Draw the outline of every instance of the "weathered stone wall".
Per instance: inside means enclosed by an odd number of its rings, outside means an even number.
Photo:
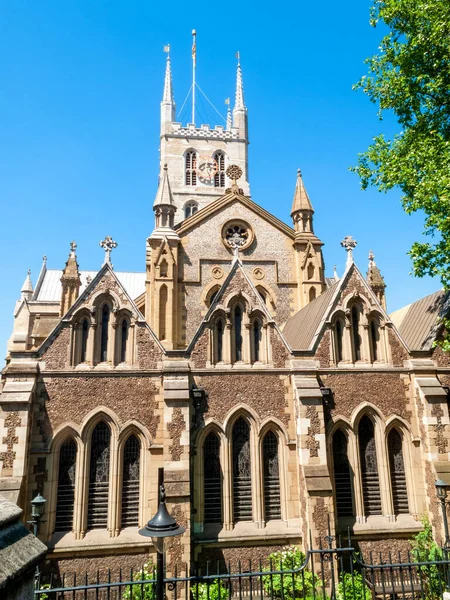
[[[239,572],[239,562],[242,570],[247,570],[249,566],[249,561],[251,561],[255,571],[257,570],[260,559],[264,567],[269,564],[269,556],[270,554],[284,549],[288,544],[251,546],[213,547],[203,546],[200,551],[198,557],[199,566],[204,570],[208,565],[210,573],[216,571],[218,565],[221,572],[228,572],[228,567],[233,574]]]
[[[322,377],[324,384],[332,389],[334,404],[330,411],[332,416],[340,415],[344,417],[349,418],[355,408],[364,402],[371,402],[380,409],[385,417],[396,414],[411,422],[411,411],[412,411],[408,377],[397,373],[363,373],[346,373],[323,375]]]
[[[95,583],[98,571],[100,581],[108,581],[108,571],[110,570],[111,581],[118,581],[120,576],[120,572],[122,572],[122,579],[127,579],[130,574],[130,570],[137,571],[150,561],[156,562],[155,552],[151,545],[151,550],[143,547],[142,552],[136,552],[136,550],[131,554],[117,553],[117,549],[113,549],[111,553],[107,551],[98,553],[93,552],[91,556],[86,556],[82,554],[70,558],[56,554],[50,555],[41,567],[41,571],[45,574],[52,574],[56,581],[61,581],[64,574],[65,578],[65,585],[68,586],[73,583],[74,573],[79,584],[84,583],[84,576],[87,571],[89,575],[89,582]]]

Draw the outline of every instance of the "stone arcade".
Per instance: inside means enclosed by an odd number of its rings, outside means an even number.
[[[156,511],[158,467],[164,466],[169,510],[187,530],[168,550],[168,565],[211,559],[225,561],[262,557],[287,544],[308,546],[310,531],[315,544],[326,532],[329,514],[334,532],[351,529],[361,549],[406,549],[408,538],[421,529],[420,516],[428,511],[438,537],[442,529],[433,480],[450,476],[448,389],[450,382],[450,358],[432,344],[441,333],[438,318],[448,310],[448,297],[440,291],[389,316],[386,311],[385,284],[371,253],[366,277],[353,262],[354,239],[346,237],[342,244],[349,257],[343,277],[325,278],[321,241],[314,232],[314,210],[299,171],[295,187],[290,226],[274,217],[251,198],[248,180],[248,128],[241,67],[238,63],[235,104],[225,127],[176,123],[171,67],[168,56],[161,109],[161,157],[159,185],[154,203],[155,225],[146,242],[145,272],[114,272],[110,257],[118,243],[109,236],[101,243],[106,255],[100,271],[80,270],[73,241],[64,270],[48,268],[46,258],[34,288],[28,274],[17,303],[0,398],[0,493],[26,510],[37,491],[47,498],[47,514],[39,535],[49,546],[49,559],[60,572],[111,567],[140,567],[153,550],[137,531]]]

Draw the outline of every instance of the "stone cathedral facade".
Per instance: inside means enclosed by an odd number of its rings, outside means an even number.
[[[98,271],[82,270],[73,242],[66,264],[43,264],[34,287],[28,275],[14,310],[14,324],[0,386],[0,493],[27,510],[37,491],[48,500],[39,537],[48,544],[51,563],[60,572],[118,566],[125,568],[141,566],[153,549],[137,532],[157,510],[157,468],[164,465],[168,507],[187,532],[168,549],[168,565],[217,560],[235,565],[238,559],[259,559],[288,544],[308,547],[310,536],[315,545],[326,534],[329,519],[333,532],[352,530],[354,540],[364,550],[402,549],[421,528],[420,516],[428,512],[438,538],[443,528],[433,482],[441,476],[450,482],[448,393],[450,382],[450,358],[432,344],[442,334],[438,318],[448,311],[448,296],[439,291],[390,315],[386,311],[385,283],[371,253],[366,275],[353,262],[354,239],[346,237],[339,252],[347,252],[347,267],[341,277],[325,278],[322,242],[314,230],[314,209],[299,171],[292,199],[279,198],[286,207],[286,223],[277,219],[250,196],[248,169],[248,125],[241,70],[238,64],[235,103],[224,128],[177,124],[170,63],[168,57],[161,110],[160,180],[154,203],[155,222],[138,263],[142,272],[115,272],[110,258],[117,244],[110,236],[104,239],[105,262]]]

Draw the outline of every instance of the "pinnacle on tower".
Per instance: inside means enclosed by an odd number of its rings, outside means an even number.
[[[27,275],[21,290],[22,299],[31,300],[33,292],[33,287],[30,275],[31,275],[31,271],[32,270],[28,269]]]
[[[156,196],[154,201],[153,208],[155,215],[155,229],[152,234],[152,237],[160,237],[160,234],[169,235],[170,237],[177,236],[173,230],[174,226],[174,217],[177,209],[173,199],[172,193],[169,180],[167,163],[165,164],[161,175]]]
[[[168,52],[166,62],[166,67],[164,83],[164,88],[162,102],[165,103],[174,104],[173,86],[172,81],[171,64],[170,59],[170,55]]]
[[[386,309],[385,292],[386,285],[380,271],[375,262],[375,258],[373,253],[370,249],[368,258],[369,260],[367,275],[367,282],[378,299],[381,305]]]
[[[297,172],[297,177],[291,213],[294,222],[295,230],[300,233],[313,234],[313,216],[314,210],[304,185],[300,169]]]
[[[234,111],[239,110],[246,110],[244,99],[243,84],[242,73],[240,61],[240,53],[238,52],[236,56],[238,60],[237,67],[236,91],[235,98],[235,102]]]
[[[81,284],[78,262],[77,263],[76,251],[77,245],[75,241],[70,242],[70,253],[61,277],[62,290],[61,295],[60,316],[65,315],[79,296],[79,291]]]

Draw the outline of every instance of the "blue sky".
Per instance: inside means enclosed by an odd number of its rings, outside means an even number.
[[[145,267],[145,240],[153,228],[152,204],[158,177],[159,115],[165,60],[163,45],[171,43],[175,98],[179,110],[191,83],[191,29],[197,29],[197,75],[200,86],[222,113],[226,96],[234,96],[236,51],[241,53],[250,135],[249,164],[252,199],[288,223],[296,173],[299,166],[315,210],[315,232],[325,243],[324,252],[328,276],[336,263],[339,274],[344,270],[345,254],[339,243],[347,234],[359,241],[354,260],[365,273],[368,251],[372,249],[387,284],[388,311],[392,311],[439,288],[439,281],[412,278],[408,248],[421,236],[423,216],[406,216],[401,207],[398,193],[361,192],[357,176],[347,170],[379,131],[391,135],[398,129],[393,118],[378,122],[375,106],[360,92],[352,92],[352,86],[365,72],[364,58],[376,51],[382,32],[369,27],[369,0],[307,2],[289,0],[278,5],[272,2],[206,3],[109,0],[0,0],[0,201],[1,205],[0,264],[0,348],[4,348],[13,326],[12,312],[28,267],[35,282],[45,253],[50,268],[63,268],[72,238],[77,241],[80,269],[93,270],[100,268],[104,254],[97,242],[109,233],[119,242],[112,259],[117,270],[143,271]],[[212,113],[199,106],[211,124],[216,124]]]

